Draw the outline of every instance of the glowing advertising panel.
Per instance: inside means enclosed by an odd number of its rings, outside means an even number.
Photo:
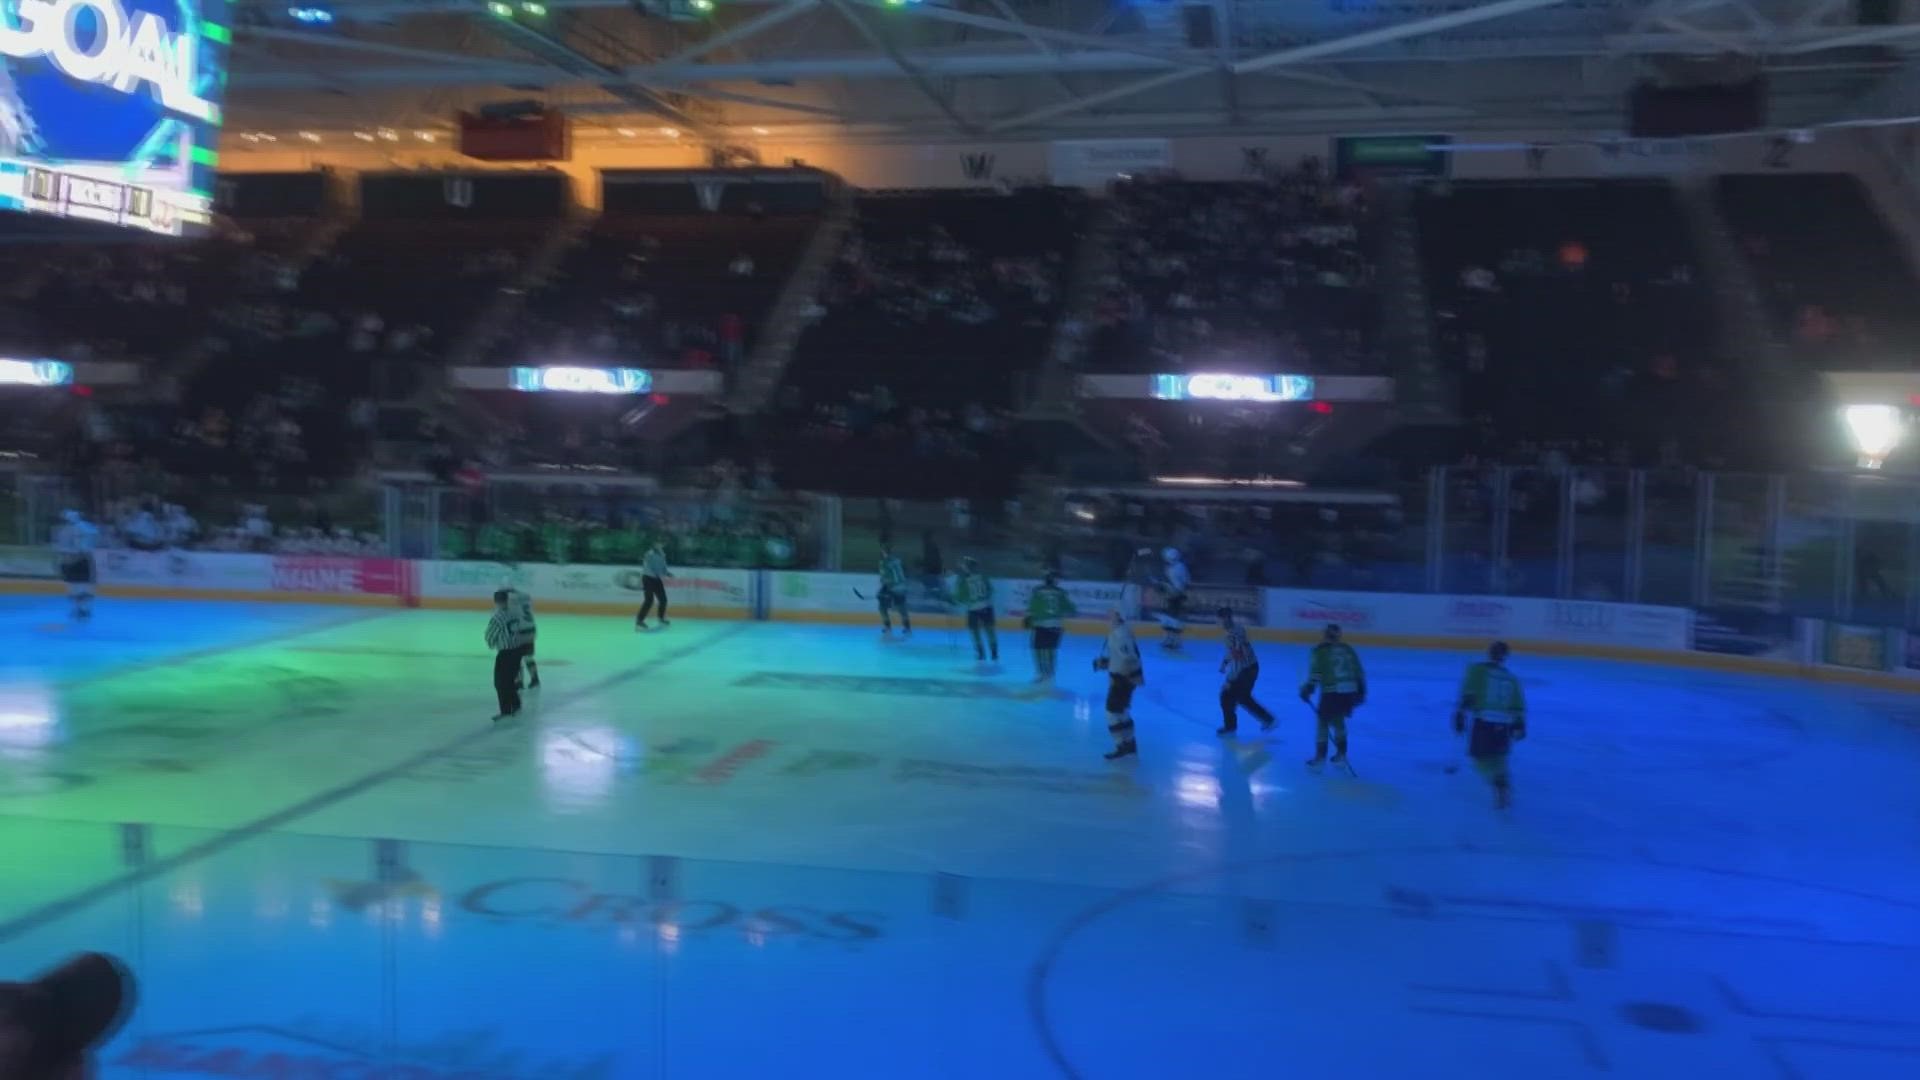
[[[1162,400],[1213,400],[1243,402],[1287,402],[1308,401],[1314,399],[1314,378],[1302,375],[1256,375],[1225,373],[1195,373],[1191,374],[1160,374],[1154,376],[1153,397]]]
[[[510,382],[514,390],[524,392],[552,392],[632,395],[650,392],[653,384],[651,373],[643,369],[620,367],[605,368],[569,366],[545,366],[541,367],[514,367],[510,369]]]
[[[24,359],[0,358],[0,385],[16,385],[46,387],[72,385],[74,372],[71,365],[60,361],[41,359],[28,360]]]
[[[210,224],[220,107],[231,37],[228,0],[0,0],[0,208],[177,235],[195,233]]]

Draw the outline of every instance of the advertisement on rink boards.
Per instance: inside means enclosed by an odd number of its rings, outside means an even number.
[[[875,574],[785,571],[772,573],[771,598],[772,611],[877,615],[878,578]],[[1118,583],[1060,581],[1081,618],[1101,618],[1120,603],[1121,587]],[[936,614],[955,611],[946,598],[953,588],[954,576],[949,574],[935,583],[917,575],[908,577],[908,610],[913,613]],[[992,578],[995,612],[1002,617],[1022,617],[1037,580],[1022,578]]]
[[[1690,647],[1691,619],[1687,609],[1522,597],[1333,592],[1297,590],[1266,590],[1266,626],[1310,633],[1334,622],[1350,633],[1547,641],[1571,644],[1682,651]]]
[[[412,576],[413,564],[406,560],[341,556],[280,555],[271,557],[271,589],[280,592],[338,595],[404,596],[413,594]]]
[[[1514,636],[1575,644],[1588,644],[1686,652],[1691,646],[1691,612],[1687,609],[1573,600],[1522,600],[1518,609],[1538,621],[1524,624]]]
[[[1706,608],[1695,611],[1693,621],[1693,647],[1695,651],[1770,660],[1799,661],[1802,656],[1796,618],[1791,614],[1739,608]]]
[[[57,576],[54,569],[55,557],[50,549],[12,545],[0,545],[0,579],[52,579]]]
[[[109,549],[95,552],[96,581],[102,586],[247,591],[266,591],[275,589],[273,569],[275,557],[260,554],[177,551],[144,551]]]
[[[1893,631],[1880,627],[1827,622],[1822,643],[1821,659],[1826,665],[1856,670],[1882,672],[1891,670],[1894,654]]]
[[[850,614],[877,614],[879,582],[877,574],[791,571],[778,571],[771,574],[770,603],[774,611]],[[951,609],[922,577],[910,574],[908,580],[908,611],[916,613],[936,613]],[[939,582],[939,590],[950,588],[951,578]]]
[[[444,560],[418,563],[420,596],[429,599],[487,601],[497,589],[510,586],[530,593],[538,605],[540,601],[582,603],[638,608],[643,598],[642,575],[638,567],[611,565],[567,565]],[[666,582],[671,604],[678,607],[745,612],[750,608],[752,570],[676,567]]]

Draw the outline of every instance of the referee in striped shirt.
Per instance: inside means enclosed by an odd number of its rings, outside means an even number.
[[[1230,607],[1222,606],[1217,612],[1225,632],[1226,654],[1221,663],[1221,672],[1226,676],[1219,697],[1224,723],[1216,733],[1224,738],[1236,733],[1238,709],[1244,708],[1258,719],[1263,731],[1271,730],[1276,720],[1267,708],[1253,698],[1252,692],[1259,673],[1259,664],[1244,628],[1238,624]]]
[[[496,722],[519,713],[522,705],[518,684],[522,664],[533,642],[533,635],[511,604],[513,593],[502,588],[493,594],[495,609],[486,630],[485,641],[495,655],[493,679],[500,711],[492,718]]]

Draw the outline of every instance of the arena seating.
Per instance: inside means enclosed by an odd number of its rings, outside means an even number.
[[[1483,451],[1498,457],[1534,440],[1605,440],[1606,454],[1646,458],[1691,438],[1708,445],[1717,402],[1726,399],[1717,353],[1713,304],[1699,273],[1684,213],[1671,186],[1654,180],[1567,183],[1464,183],[1420,197],[1415,206],[1439,349],[1460,377],[1463,408],[1488,436]]]
[[[1116,270],[1107,282],[1083,368],[1093,371],[1273,370],[1326,374],[1377,373],[1386,367],[1377,339],[1379,297],[1375,287],[1374,231],[1364,189],[1330,179],[1312,162],[1259,182],[1205,183],[1150,179],[1116,186]]]
[[[786,485],[829,484],[870,494],[902,489],[932,495],[963,494],[983,483],[1002,487],[1013,479],[1001,462],[1012,457],[1011,424],[1005,411],[1016,399],[1016,383],[1038,369],[1061,309],[1068,265],[1087,210],[1083,194],[1057,189],[1026,189],[1007,194],[976,192],[911,192],[861,197],[857,221],[817,301],[816,320],[801,337],[783,387],[778,432],[762,450],[777,453]]]
[[[545,285],[528,298],[521,320],[491,348],[496,361],[503,364],[577,361],[672,367],[733,366],[745,354],[818,222],[815,215],[693,213],[681,215],[603,215]]]
[[[1780,339],[1790,342],[1804,362],[1825,369],[1910,369],[1920,348],[1920,310],[1914,302],[1920,283],[1899,239],[1875,209],[1871,196],[1858,177],[1837,174],[1735,175],[1720,177],[1715,186],[1723,214],[1753,268]]]

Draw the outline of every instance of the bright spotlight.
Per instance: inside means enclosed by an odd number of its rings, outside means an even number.
[[[1878,468],[1903,439],[1905,426],[1902,410],[1895,406],[1879,404],[1875,405],[1850,405],[1842,408],[1842,416],[1862,467],[1867,468]]]

